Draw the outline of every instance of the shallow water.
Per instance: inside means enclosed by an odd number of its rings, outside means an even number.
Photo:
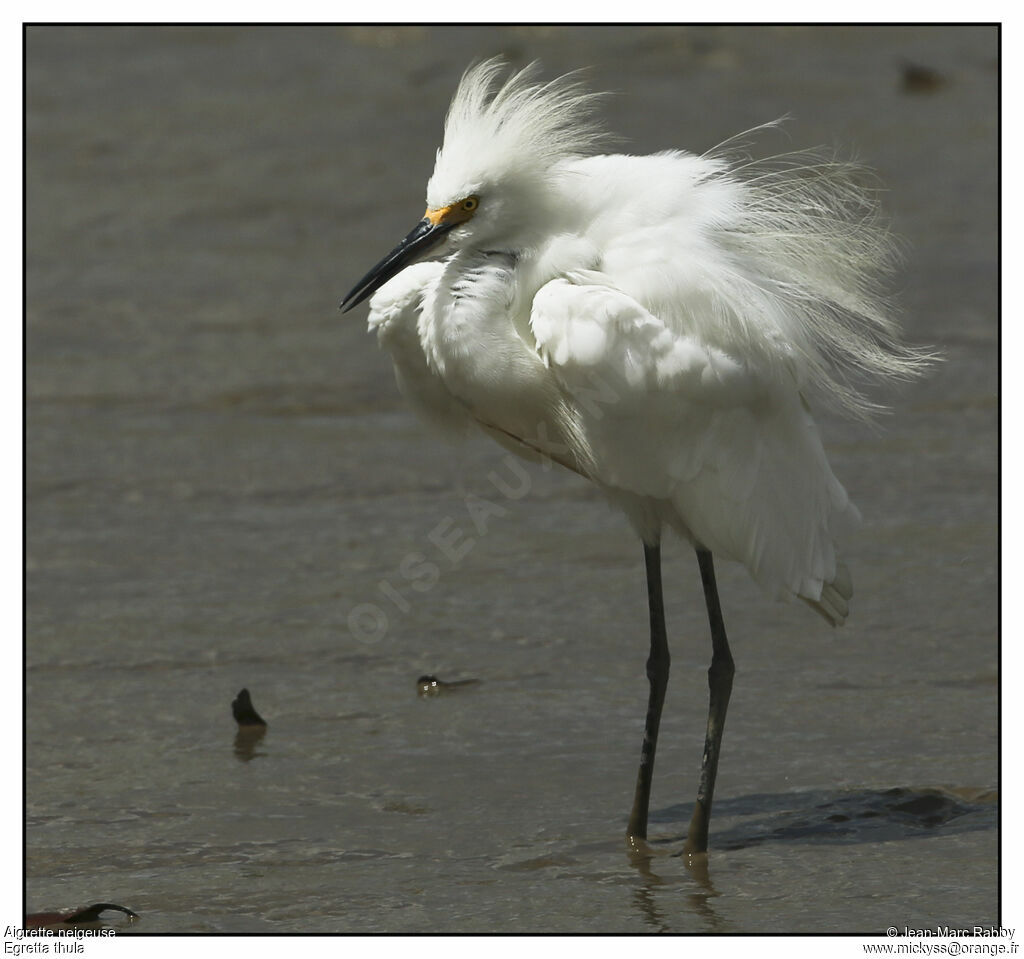
[[[34,911],[111,900],[141,913],[136,931],[340,931],[877,932],[888,926],[994,924],[997,918],[996,35],[991,28],[550,28],[31,28],[28,35],[27,614],[27,907]],[[874,431],[826,419],[831,460],[868,520],[847,554],[857,588],[848,626],[832,632],[801,606],[766,601],[741,570],[720,564],[719,585],[738,669],[725,739],[706,873],[680,857],[701,752],[709,649],[694,559],[681,543],[664,549],[673,665],[654,784],[651,857],[630,858],[623,841],[646,703],[646,620],[641,551],[623,521],[577,478],[530,466],[527,496],[503,500],[487,476],[509,470],[505,453],[481,440],[453,449],[427,433],[405,409],[361,316],[338,316],[338,299],[418,218],[441,118],[456,77],[471,57],[502,51],[559,72],[592,63],[594,86],[622,91],[605,103],[609,123],[639,152],[679,146],[700,151],[749,126],[791,113],[783,148],[845,142],[880,171],[897,230],[909,240],[902,295],[910,339],[939,346],[947,358],[928,380],[888,398],[896,410]],[[262,740],[237,740],[229,703],[244,686],[270,727]],[[414,552],[439,566],[436,585],[416,592],[401,565]],[[433,698],[416,695],[420,675],[479,680]],[[909,92],[901,81],[907,60],[938,71],[937,86]],[[472,493],[501,507],[481,533],[466,506]],[[473,545],[454,569],[435,542],[449,535]]]

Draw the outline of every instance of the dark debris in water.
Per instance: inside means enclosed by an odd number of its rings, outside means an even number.
[[[231,704],[232,713],[237,725],[234,746],[235,755],[239,760],[247,762],[261,755],[256,748],[265,736],[268,728],[267,723],[256,711],[247,688],[242,688]]]
[[[247,688],[242,688],[231,704],[233,717],[240,727],[266,727],[267,723],[256,711],[253,705],[250,694]]]
[[[917,63],[906,62],[902,65],[901,74],[901,88],[904,93],[913,94],[926,94],[933,93],[946,85],[947,81],[945,76],[933,68]]]
[[[110,903],[96,903],[83,908],[53,912],[46,912],[29,914],[25,916],[24,924],[25,928],[40,928],[52,926],[75,925],[89,925],[103,922],[103,913],[111,911],[123,913],[131,924],[139,918],[137,913],[123,906]]]
[[[417,690],[419,697],[428,698],[455,691],[462,688],[478,684],[479,680],[469,679],[446,682],[433,675],[423,675],[417,679]]]

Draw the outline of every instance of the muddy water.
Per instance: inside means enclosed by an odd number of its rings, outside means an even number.
[[[622,931],[626,932],[879,931],[886,927],[997,922],[995,32],[982,28],[329,28],[31,29],[27,43],[28,134],[27,893],[31,911],[111,900],[141,913],[138,931]],[[487,476],[508,469],[503,452],[481,440],[453,449],[425,432],[404,407],[359,313],[339,317],[339,297],[418,217],[444,108],[458,73],[474,55],[540,58],[553,73],[591,64],[594,86],[620,91],[604,109],[634,151],[709,147],[740,129],[789,113],[787,147],[846,142],[881,172],[896,227],[909,241],[901,294],[911,339],[938,345],[947,359],[929,380],[888,398],[896,408],[877,431],[826,421],[831,459],[868,521],[848,555],[857,588],[849,625],[831,632],[802,607],[770,604],[738,569],[720,567],[720,587],[738,670],[726,735],[708,870],[691,870],[680,856],[700,755],[709,650],[694,559],[680,543],[665,546],[673,666],[654,789],[651,857],[631,860],[623,842],[646,701],[645,599],[640,549],[625,526],[579,479],[530,466],[526,495],[504,499]],[[243,686],[269,725],[265,735],[238,737],[229,704]],[[438,564],[430,589],[414,590],[401,564],[412,553]],[[475,494],[501,507],[481,531],[466,505]],[[418,696],[418,677],[474,682]],[[457,565],[436,545],[452,535],[468,546]]]

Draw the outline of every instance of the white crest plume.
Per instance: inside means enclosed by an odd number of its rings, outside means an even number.
[[[560,161],[591,153],[608,136],[594,116],[594,105],[603,94],[587,91],[570,73],[546,83],[533,80],[539,68],[534,62],[509,77],[499,88],[495,83],[507,64],[498,56],[470,67],[461,79],[446,116],[443,145],[437,152],[435,168],[427,188],[428,205],[436,209],[477,191],[483,183],[526,176],[538,177],[555,176]]]

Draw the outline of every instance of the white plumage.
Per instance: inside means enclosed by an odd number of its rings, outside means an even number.
[[[603,135],[591,118],[595,99],[569,78],[540,84],[529,67],[497,86],[501,63],[492,60],[467,70],[453,99],[427,193],[427,215],[414,232],[352,291],[347,308],[374,292],[368,321],[393,359],[401,390],[425,416],[450,428],[478,426],[523,456],[548,456],[593,481],[629,518],[647,547],[656,547],[666,525],[702,551],[743,563],[758,583],[775,596],[799,595],[837,626],[846,619],[852,584],[834,543],[860,519],[827,459],[810,409],[821,401],[860,417],[873,409],[856,384],[865,377],[907,377],[917,372],[928,357],[900,346],[880,287],[893,262],[893,247],[858,167],[827,155],[806,151],[754,163],[740,142],[701,156],[675,151],[648,156],[592,155]],[[405,266],[429,249],[445,259]]]

